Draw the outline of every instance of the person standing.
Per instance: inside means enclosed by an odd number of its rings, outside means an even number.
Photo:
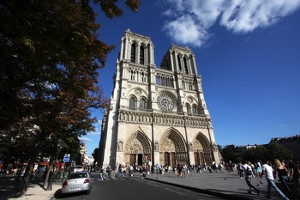
[[[296,163],[290,158],[289,157],[289,162],[290,176],[290,180],[294,179],[293,180],[294,182],[294,186],[293,191],[295,192],[295,196],[299,197],[300,195],[300,177],[299,170],[300,170]]]
[[[248,186],[249,186],[249,190],[248,193],[251,194],[252,194],[252,189],[254,189],[257,193],[258,196],[260,194],[260,190],[254,186],[252,185],[251,181],[252,177],[256,177],[255,176],[252,170],[251,163],[250,161],[247,162],[245,162],[243,166],[242,166],[244,170],[244,174],[245,180]]]
[[[103,167],[100,167],[99,180],[103,181],[104,180],[103,175]]]
[[[261,165],[260,161],[257,161],[256,164],[256,172],[257,176],[260,176],[261,178],[262,168],[261,170]]]
[[[287,171],[288,173],[288,171],[286,167],[277,159],[276,158],[274,162],[276,166],[276,169],[279,179],[283,185],[283,186],[285,190],[288,195],[291,195],[291,191],[288,185],[287,186],[288,176]]]
[[[265,174],[266,176],[266,177],[268,184],[268,190],[267,195],[266,197],[270,199],[271,199],[271,188],[273,188],[283,199],[288,200],[289,200],[280,190],[276,185],[274,181],[273,170],[272,166],[271,165],[270,161],[266,161],[264,165],[262,167],[262,174]]]

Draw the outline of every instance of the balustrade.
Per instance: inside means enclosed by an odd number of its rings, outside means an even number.
[[[135,110],[119,109],[118,121],[123,122],[139,123],[144,124],[152,124],[152,121],[154,124],[161,125],[179,126],[183,126],[185,125],[189,127],[200,127],[204,128],[209,126],[211,120],[205,117],[195,116],[186,116],[182,114],[181,115],[169,113],[162,113],[152,112],[152,110]]]

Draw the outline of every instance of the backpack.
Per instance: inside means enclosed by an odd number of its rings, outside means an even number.
[[[247,175],[252,175],[252,171],[251,167],[248,166],[247,169]]]

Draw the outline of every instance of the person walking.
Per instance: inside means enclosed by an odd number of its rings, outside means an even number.
[[[103,181],[104,180],[103,175],[103,167],[100,167],[99,180]]]
[[[288,179],[288,175],[287,173],[288,171],[286,167],[277,159],[275,159],[274,162],[276,166],[276,169],[279,179],[281,182],[286,192],[290,197],[291,195],[291,190],[287,184]]]
[[[252,169],[251,164],[251,162],[250,161],[246,162],[245,162],[243,166],[244,172],[244,174],[245,180],[249,188],[248,194],[252,194],[252,189],[254,189],[257,193],[258,196],[260,194],[260,190],[254,186],[252,185],[251,181],[252,177],[256,177],[255,176]]]
[[[273,170],[272,166],[271,165],[270,161],[266,161],[264,165],[262,167],[262,174],[265,174],[266,176],[266,177],[268,184],[268,190],[266,198],[272,199],[271,198],[271,188],[273,188],[283,199],[288,200],[289,200],[281,191],[276,185],[274,181]]]

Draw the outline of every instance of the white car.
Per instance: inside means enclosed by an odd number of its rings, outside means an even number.
[[[84,169],[82,165],[75,165],[74,168],[74,172],[79,172],[84,171]]]
[[[78,172],[69,174],[67,178],[64,182],[62,186],[61,193],[64,194],[80,192],[85,192],[88,194],[89,194],[92,187],[92,183],[91,182],[89,173],[85,171],[80,171],[82,172]]]

